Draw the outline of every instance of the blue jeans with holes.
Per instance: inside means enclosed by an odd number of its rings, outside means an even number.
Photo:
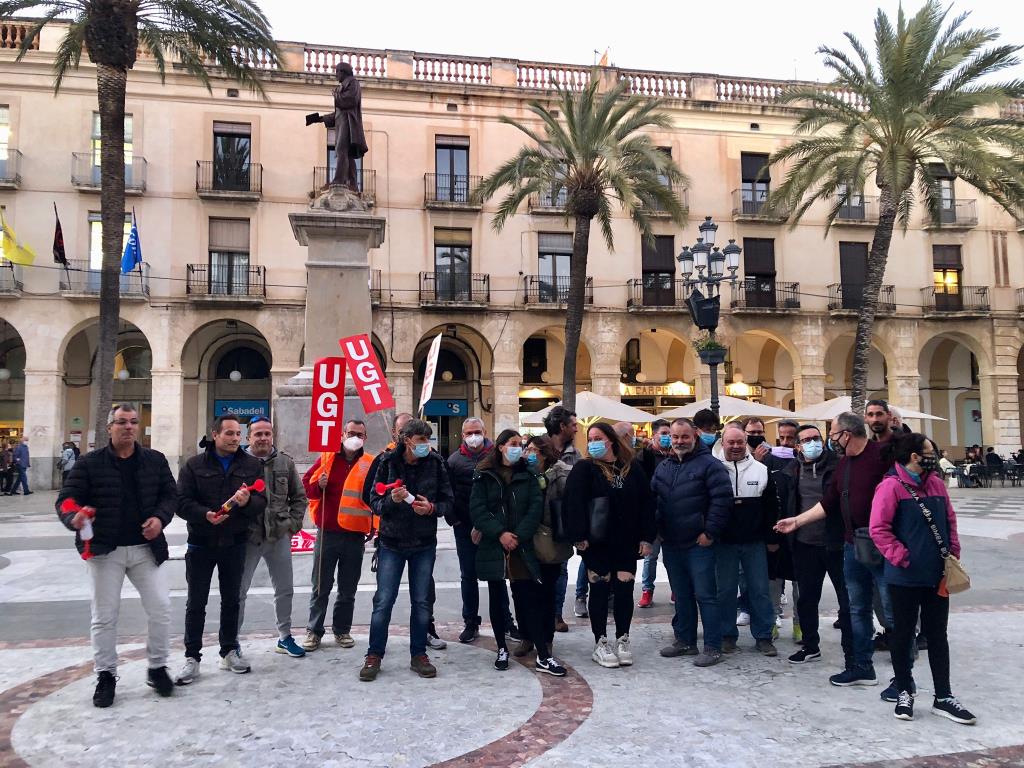
[[[884,575],[883,565],[870,567],[856,561],[854,544],[846,543],[844,547],[844,577],[849,598],[852,632],[854,665],[859,669],[868,670],[873,669],[873,637],[874,633],[873,610],[873,587],[877,584],[886,624],[893,627],[893,611]]]
[[[671,589],[676,597],[672,627],[676,639],[687,646],[697,646],[697,612],[698,606],[704,631],[703,636],[705,647],[721,650],[721,623],[716,582],[716,552],[718,545],[709,547],[672,545],[666,542],[662,544],[662,554]]]
[[[410,652],[413,657],[425,654],[430,612],[428,594],[436,553],[436,545],[406,549],[393,549],[381,543],[378,553],[377,588],[373,599],[368,654],[384,657],[392,611],[397,596],[403,572],[407,563],[409,572],[410,614]]]
[[[739,632],[736,624],[738,582],[741,565],[747,582],[747,597],[751,615],[750,630],[755,640],[771,640],[776,614],[770,599],[766,548],[763,542],[741,544],[717,544],[717,563],[718,599],[721,615],[722,636],[726,639],[737,639]]]

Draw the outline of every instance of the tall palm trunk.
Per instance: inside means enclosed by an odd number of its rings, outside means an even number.
[[[566,409],[575,410],[577,369],[577,356],[584,313],[591,218],[577,214],[575,221],[575,225],[565,326],[565,356],[563,369],[562,404]]]
[[[97,448],[107,443],[105,426],[112,399],[114,363],[119,326],[119,310],[120,306],[119,281],[123,241],[125,203],[124,126],[127,71],[119,67],[97,63],[98,108],[100,113],[101,143],[101,210],[102,232],[102,266],[99,303],[99,333],[94,384],[97,394],[94,424]]]
[[[889,185],[880,189],[880,209],[879,222],[875,229],[867,264],[867,272],[862,303],[859,310],[852,366],[852,410],[857,413],[863,413],[867,390],[869,359],[874,321],[877,311],[879,294],[883,279],[896,216],[896,208],[894,195]]]

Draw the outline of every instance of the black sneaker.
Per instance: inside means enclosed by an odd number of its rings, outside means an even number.
[[[821,655],[820,650],[816,649],[811,649],[804,647],[788,657],[788,661],[793,664],[801,664],[821,660]]]
[[[839,619],[837,618],[833,623],[832,625],[834,629],[840,629],[841,627],[841,623]]]
[[[479,625],[470,621],[465,627],[458,637],[459,643],[467,644],[472,642],[479,637]]]
[[[933,714],[939,715],[958,723],[968,725],[975,725],[977,718],[972,713],[964,708],[955,696],[940,698],[937,697],[933,700],[932,709]]]
[[[172,695],[174,689],[174,685],[167,671],[167,667],[161,667],[157,668],[149,668],[147,675],[147,685],[155,689],[160,696],[167,697]]]
[[[916,646],[918,651],[926,651],[928,648],[928,644],[927,637],[922,634],[924,633],[919,633],[916,638]]]
[[[497,651],[497,656],[494,663],[494,668],[499,671],[507,671],[509,668],[509,654],[507,648],[502,648]]]
[[[102,708],[106,708],[112,705],[114,700],[116,683],[117,678],[111,673],[107,671],[99,672],[97,683],[93,697],[93,703],[95,707]]]
[[[880,632],[875,635],[873,639],[873,647],[875,651],[889,651],[888,637],[886,632]]]
[[[538,672],[543,672],[558,677],[564,677],[567,673],[566,668],[562,665],[553,657],[545,659],[536,659],[535,668]]]
[[[522,639],[519,628],[517,626],[513,621],[506,631],[507,638],[514,641],[518,641]]]
[[[872,686],[877,685],[877,679],[873,668],[867,668],[863,669],[855,668],[851,668],[828,678],[831,684],[839,687],[860,686]]]
[[[896,703],[899,697],[900,691],[896,684],[894,677],[889,679],[889,684],[886,689],[881,692],[880,697],[883,701],[890,703]],[[910,691],[911,695],[916,695],[916,683],[912,683]]]
[[[907,691],[899,692],[897,701],[894,712],[894,716],[898,719],[905,720],[913,720],[913,715],[914,695]]]

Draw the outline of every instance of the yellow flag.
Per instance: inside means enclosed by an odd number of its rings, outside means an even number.
[[[609,66],[609,50],[607,47],[605,51],[601,57],[599,63],[598,61],[598,66],[605,67]]]
[[[33,265],[35,258],[35,254],[33,250],[27,246],[19,243],[13,229],[8,225],[4,219],[0,215],[0,223],[3,232],[2,247],[3,256],[12,263],[23,265]]]

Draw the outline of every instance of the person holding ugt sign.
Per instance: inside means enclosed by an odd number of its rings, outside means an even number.
[[[250,524],[264,514],[267,502],[264,493],[259,492],[263,470],[261,461],[240,448],[241,428],[237,415],[227,413],[215,418],[212,428],[213,443],[208,444],[205,452],[189,459],[178,477],[178,515],[188,523],[188,545],[185,559],[188,588],[185,622],[185,665],[176,679],[177,685],[188,685],[198,678],[206,610],[213,572],[217,568],[221,604],[219,634],[221,669],[241,674],[250,671],[250,665],[241,655],[238,642],[239,598]]]

